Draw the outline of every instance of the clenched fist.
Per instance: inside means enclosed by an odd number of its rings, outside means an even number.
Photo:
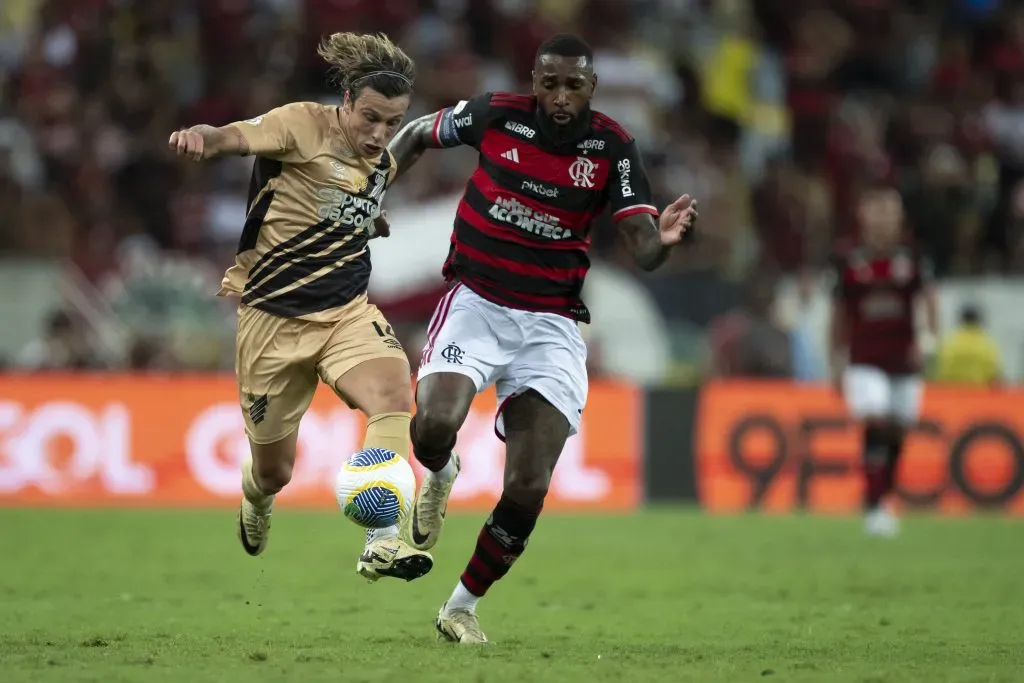
[[[181,156],[185,156],[193,161],[200,161],[204,159],[204,151],[205,141],[202,135],[195,131],[186,129],[177,131],[171,134],[168,144],[172,151]]]

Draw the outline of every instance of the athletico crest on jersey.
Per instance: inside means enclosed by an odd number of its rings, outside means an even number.
[[[649,183],[634,141],[617,123],[597,112],[591,113],[590,127],[579,140],[558,146],[548,140],[537,123],[537,101],[529,96],[490,92],[440,112],[434,124],[434,139],[441,148],[467,144],[480,151],[479,166],[471,177],[457,211],[452,246],[444,270],[447,280],[461,280],[466,286],[494,303],[523,310],[555,313],[589,323],[589,313],[579,297],[589,265],[588,252],[592,221],[610,205],[615,221],[637,213],[658,214],[651,204]],[[468,126],[461,121],[471,116]]]

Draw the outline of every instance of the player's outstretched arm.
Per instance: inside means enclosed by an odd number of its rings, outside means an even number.
[[[405,125],[394,137],[388,147],[389,151],[394,159],[397,166],[396,179],[416,163],[426,150],[441,147],[434,135],[434,126],[442,112],[435,112],[416,119]]]
[[[284,105],[254,118],[234,122],[222,127],[217,127],[201,124],[173,133],[168,141],[172,151],[195,161],[233,155],[242,156],[253,155],[288,162],[300,160],[299,145],[294,132],[310,127],[312,107],[308,103],[299,102]]]
[[[696,200],[685,194],[672,203],[659,215],[657,224],[650,213],[634,213],[619,220],[617,226],[633,256],[635,262],[642,270],[651,271],[661,266],[667,258],[673,246],[681,242],[687,230],[694,225],[698,217]]]
[[[478,150],[492,113],[491,102],[492,93],[484,93],[468,100],[464,100],[452,106],[414,120],[401,129],[389,145],[389,149],[398,167],[396,178],[414,164],[426,150],[455,147],[463,145],[474,147]]]
[[[244,156],[249,154],[250,150],[249,145],[239,129],[233,125],[221,127],[216,127],[204,124],[200,124],[187,129],[176,131],[170,135],[168,144],[172,152],[180,156],[184,156],[193,161],[198,161],[232,155]]]

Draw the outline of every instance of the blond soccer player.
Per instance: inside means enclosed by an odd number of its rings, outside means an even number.
[[[379,207],[397,169],[387,145],[399,129],[409,105],[415,74],[413,61],[384,36],[335,33],[320,43],[319,52],[335,73],[344,95],[340,107],[304,102],[288,104],[251,119],[220,127],[198,125],[171,134],[168,146],[176,153],[197,161],[232,155],[255,156],[244,224],[234,265],[225,273],[220,294],[239,296],[236,363],[239,396],[251,453],[242,466],[242,495],[237,532],[244,551],[255,557],[266,549],[275,495],[289,483],[296,456],[298,426],[321,380],[333,389],[340,398],[369,417],[363,447],[380,447],[409,458],[409,426],[412,400],[410,370],[406,355],[381,312],[366,300],[370,269],[368,240],[387,229]],[[369,531],[356,571],[373,582],[382,576],[413,580],[431,571],[433,558],[399,539],[397,527]]]

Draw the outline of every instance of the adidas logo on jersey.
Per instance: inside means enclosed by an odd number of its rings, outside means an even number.
[[[500,155],[501,158],[511,161],[515,163],[519,163],[519,157],[517,148],[513,148],[505,152]]]

